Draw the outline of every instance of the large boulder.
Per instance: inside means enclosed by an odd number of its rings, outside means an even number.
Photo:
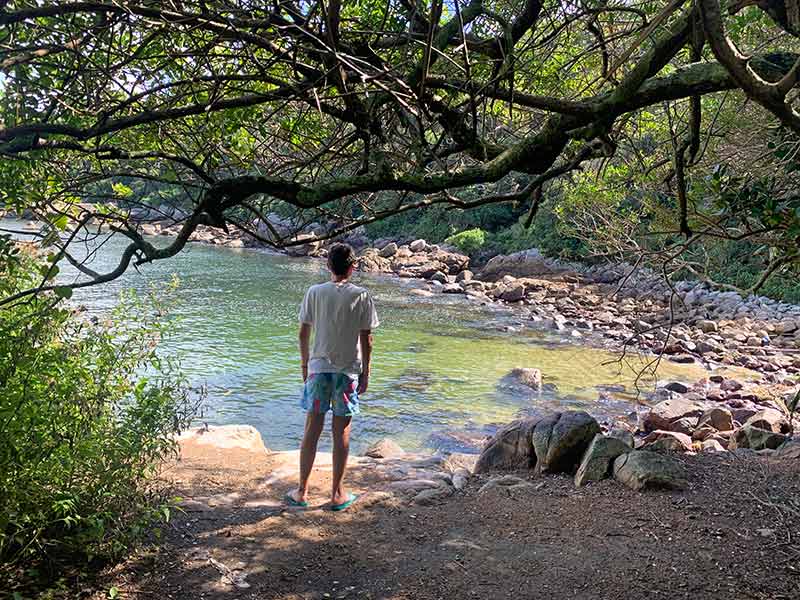
[[[778,448],[775,457],[782,460],[791,460],[800,461],[800,439],[789,439]]]
[[[748,448],[753,450],[776,449],[782,445],[787,440],[787,436],[780,433],[759,428],[752,425],[745,425],[734,433],[729,442],[728,449],[733,450],[739,448]]]
[[[696,419],[704,413],[707,407],[703,403],[684,398],[672,398],[656,404],[644,418],[644,427],[645,431],[663,430],[673,430],[672,423],[684,418],[691,418]]]
[[[474,473],[483,473],[494,470],[531,468],[535,465],[536,459],[532,445],[532,435],[539,418],[529,418],[510,423],[496,434],[487,444],[479,457],[474,469]]]
[[[591,442],[601,430],[596,420],[587,413],[582,411],[566,411],[543,418],[535,427],[532,438],[537,470],[542,473],[572,472],[575,468]]]
[[[479,275],[480,280],[495,282],[507,275],[517,277],[534,277],[564,272],[568,268],[555,260],[544,257],[536,248],[507,255],[500,255],[489,260]]]
[[[615,459],[622,454],[631,451],[631,447],[619,439],[598,434],[594,438],[585,453],[575,476],[574,482],[577,487],[585,485],[589,482],[602,480],[611,474],[611,468]]]
[[[395,255],[398,250],[398,246],[396,242],[391,242],[383,247],[379,252],[379,256],[385,258],[389,258]]]
[[[647,489],[685,489],[687,485],[685,468],[681,462],[668,456],[644,450],[636,450],[621,455],[614,461],[613,470],[614,478],[630,488],[637,491]]]

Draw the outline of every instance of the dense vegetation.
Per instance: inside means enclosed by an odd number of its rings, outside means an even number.
[[[165,330],[159,318],[164,301],[125,297],[115,311],[100,322],[63,305],[57,293],[44,293],[0,312],[0,565],[0,587],[9,593],[12,579],[18,583],[37,578],[37,571],[46,580],[64,567],[117,556],[145,533],[147,523],[169,517],[169,500],[149,484],[161,461],[175,450],[175,432],[186,424],[191,412],[190,398],[173,362],[156,355],[156,344]],[[0,238],[0,292],[7,295],[32,284],[41,273],[51,270],[51,263],[36,258],[4,238]],[[69,289],[58,289],[59,295],[69,295]]]
[[[798,221],[795,166],[800,120],[795,114],[799,30],[780,1],[753,8],[739,2],[724,15],[719,0],[623,2],[507,0],[416,3],[406,0],[342,2],[147,2],[47,3],[19,0],[0,5],[0,34],[0,203],[29,210],[67,235],[43,234],[62,245],[61,260],[72,260],[68,246],[98,233],[94,226],[103,222],[131,240],[116,269],[104,274],[85,269],[89,286],[116,278],[129,267],[175,256],[198,227],[239,228],[279,247],[301,242],[294,235],[310,223],[325,223],[324,238],[365,225],[388,233],[390,223],[437,240],[478,228],[462,239],[475,252],[538,246],[553,254],[601,260],[636,260],[674,277],[718,278],[756,292],[797,274]],[[141,214],[135,204],[153,205],[182,228],[167,248],[156,248],[140,235]],[[743,242],[753,271],[730,277],[709,258],[740,255],[734,244]],[[297,227],[290,232],[272,232],[263,219],[271,212],[293,215]]]

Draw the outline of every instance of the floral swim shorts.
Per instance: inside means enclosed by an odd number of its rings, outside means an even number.
[[[306,381],[300,406],[305,410],[315,414],[323,414],[332,409],[334,416],[352,416],[360,412],[358,400],[357,381],[353,376],[343,373],[317,373],[309,375]]]

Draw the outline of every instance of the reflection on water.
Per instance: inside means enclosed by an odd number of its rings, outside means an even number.
[[[568,407],[587,410],[599,418],[631,412],[633,370],[644,363],[615,364],[613,354],[586,347],[566,345],[560,339],[533,332],[503,333],[503,327],[516,319],[512,310],[488,308],[449,294],[425,298],[407,292],[414,282],[360,274],[357,280],[373,290],[382,325],[375,335],[374,367],[370,390],[363,398],[363,412],[354,422],[353,440],[357,450],[378,438],[388,435],[409,449],[425,446],[469,449],[500,425],[521,415]],[[84,304],[93,312],[104,312],[114,305],[121,290],[166,284],[175,273],[180,279],[174,337],[164,344],[163,351],[178,354],[193,385],[208,385],[208,405],[203,420],[212,423],[249,423],[259,428],[267,446],[279,450],[295,448],[302,432],[303,417],[298,406],[301,388],[297,334],[297,308],[307,286],[327,278],[321,262],[270,255],[258,252],[193,245],[174,258],[142,267],[109,284],[76,291],[72,301]],[[556,384],[558,389],[534,393],[498,384],[514,367],[536,367],[542,371],[544,383]],[[91,268],[101,272],[114,268],[124,242],[113,238],[96,255]],[[660,377],[700,377],[700,369],[664,363]]]

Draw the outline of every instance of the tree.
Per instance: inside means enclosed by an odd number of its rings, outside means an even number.
[[[249,0],[42,2],[0,0],[0,155],[0,200],[12,208],[28,207],[53,226],[48,241],[58,245],[52,264],[68,259],[89,277],[77,287],[110,281],[129,268],[176,255],[199,225],[240,229],[279,247],[308,242],[276,231],[264,217],[277,207],[292,210],[299,225],[321,220],[334,225],[318,237],[329,238],[385,217],[439,203],[462,210],[493,203],[527,204],[530,224],[544,197],[543,187],[584,167],[633,158],[652,134],[637,124],[650,119],[670,143],[667,158],[645,168],[668,170],[662,179],[673,199],[674,232],[688,238],[703,234],[690,227],[689,172],[709,145],[719,143],[718,121],[704,111],[720,94],[738,90],[737,106],[750,96],[767,109],[760,118],[778,120],[792,133],[800,132],[790,97],[799,71],[794,39],[781,39],[782,49],[742,55],[738,47],[759,48],[776,24],[752,16],[736,21],[736,44],[724,33],[719,0],[626,3],[603,0],[445,1],[375,0],[259,3]],[[128,203],[124,210],[109,203],[132,189],[121,181],[155,182],[188,211],[163,215],[181,223],[180,234],[164,249],[146,241]],[[97,274],[73,256],[71,246],[85,237],[100,235],[99,224],[131,239],[114,271]],[[38,290],[56,288],[47,282],[4,299],[6,304]],[[458,193],[480,183],[484,193],[463,201]],[[784,234],[793,224],[787,219],[775,226]]]

